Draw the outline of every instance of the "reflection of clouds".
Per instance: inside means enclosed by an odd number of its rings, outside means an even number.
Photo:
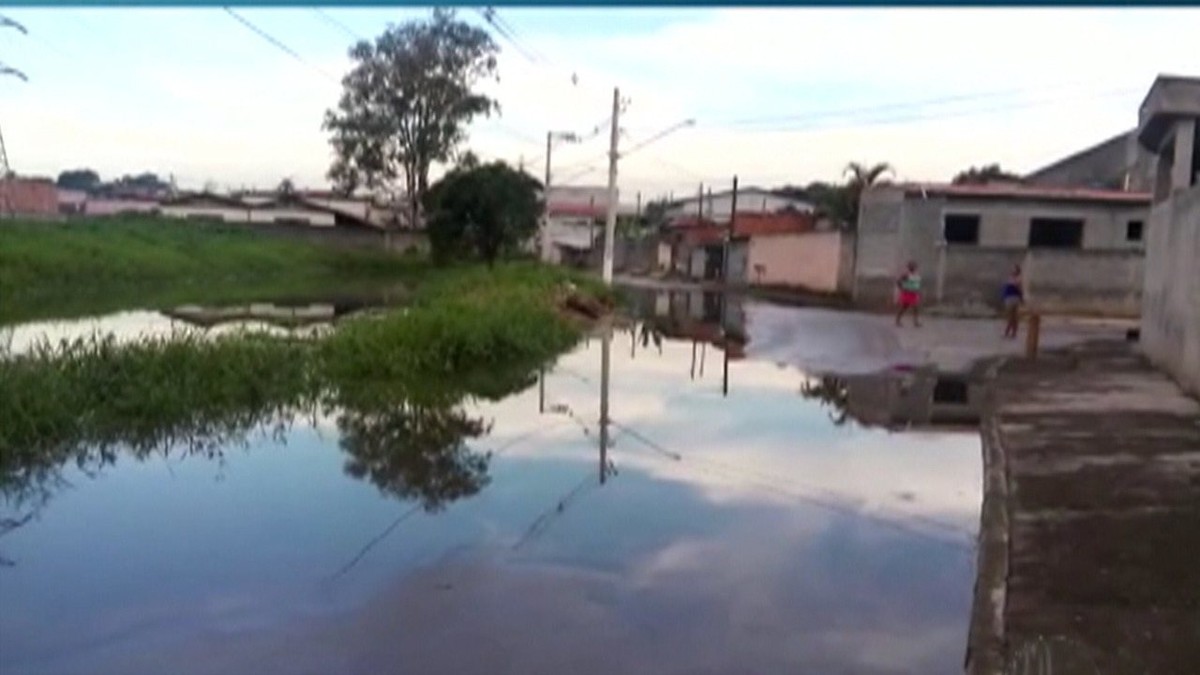
[[[720,396],[721,353],[712,348],[704,381],[690,381],[691,344],[665,340],[661,356],[656,350],[640,350],[633,359],[617,334],[612,349],[611,413],[615,422],[683,457],[675,462],[616,426],[611,454],[619,465],[634,467],[653,476],[698,487],[716,503],[787,503],[802,499],[822,500],[837,508],[909,521],[925,530],[931,527],[961,543],[977,528],[982,479],[978,436],[970,433],[896,433],[850,425],[838,429],[829,422],[825,408],[797,394],[807,376],[795,369],[757,360],[736,361],[730,364],[730,396]],[[546,457],[556,446],[580,438],[578,426],[552,426],[553,415],[539,416],[537,385],[500,403],[481,405],[481,413],[497,423],[487,443],[493,447],[518,438],[505,453],[521,457]],[[550,372],[546,379],[546,401],[566,403],[595,433],[598,416],[600,346],[597,339],[560,359],[558,366],[571,374]]]
[[[160,338],[184,334],[194,334],[211,336],[226,335],[243,331],[260,332],[277,336],[310,336],[328,330],[328,326],[314,325],[291,330],[264,322],[251,320],[226,323],[207,328],[198,327],[153,311],[127,311],[96,317],[58,321],[43,321],[23,323],[8,328],[12,331],[10,353],[15,355],[27,352],[37,343],[47,341],[53,346],[64,340],[71,341],[98,336],[111,335],[117,344],[124,344],[148,337]]]
[[[403,662],[407,672],[611,673],[752,672],[959,673],[970,601],[969,569],[954,553],[926,551],[911,565],[899,539],[885,533],[857,530],[834,545],[813,535],[832,526],[827,516],[803,510],[749,507],[718,517],[702,508],[693,514],[704,522],[701,536],[655,538],[626,556],[614,570],[544,558],[513,560],[486,551],[415,570],[375,593],[365,605],[347,613],[246,630],[128,652],[109,664],[113,672],[149,672],[169,661],[179,674],[233,672],[255,663],[255,672],[384,672]],[[611,509],[589,509],[583,526],[611,525],[599,531],[617,543],[625,537],[624,527],[614,527]],[[693,508],[687,495],[674,495],[684,510]],[[948,568],[959,583],[944,583]]]

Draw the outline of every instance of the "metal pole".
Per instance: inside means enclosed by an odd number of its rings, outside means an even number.
[[[603,280],[606,285],[611,285],[613,276],[613,255],[617,205],[617,174],[619,127],[620,101],[619,89],[614,87],[609,159],[608,194],[608,206],[605,230],[603,270]]]

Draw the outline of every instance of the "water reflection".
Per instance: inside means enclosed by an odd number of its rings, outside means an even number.
[[[0,327],[0,358],[27,353],[37,344],[44,341],[54,344],[99,335],[112,336],[119,344],[146,337],[167,337],[186,333],[213,336],[248,330],[289,337],[314,337],[322,335],[338,322],[353,315],[398,304],[402,297],[389,293],[384,295],[349,296],[321,301],[261,302],[236,305],[186,305],[160,310],[128,310],[100,316],[61,320],[38,321]]]
[[[960,673],[973,580],[972,533],[978,521],[979,450],[977,437],[912,426],[909,433],[893,434],[869,424],[871,401],[896,404],[847,378],[822,379],[741,354],[756,334],[730,303],[715,319],[657,316],[598,330],[586,343],[545,367],[418,387],[349,387],[322,405],[227,419],[229,437],[208,445],[216,454],[191,453],[176,427],[142,452],[128,433],[114,435],[106,463],[94,465],[95,447],[60,460],[57,476],[71,486],[0,542],[13,567],[0,571],[6,672],[179,673],[258,672],[652,673],[665,672]],[[941,400],[962,392],[933,379],[928,396]],[[926,391],[919,374],[892,373],[890,379],[912,378],[907,392]]]

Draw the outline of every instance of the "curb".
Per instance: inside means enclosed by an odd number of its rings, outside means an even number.
[[[1001,441],[996,400],[996,381],[1000,370],[1011,358],[1001,356],[986,368],[984,402],[980,425],[983,468],[983,498],[981,507],[977,562],[977,572],[964,667],[966,675],[1001,675],[1006,672],[1004,615],[1009,564],[1009,477],[1007,457]]]

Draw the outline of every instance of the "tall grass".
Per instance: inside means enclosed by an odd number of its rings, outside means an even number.
[[[299,413],[339,411],[339,424],[353,436],[343,440],[350,453],[368,453],[355,466],[374,467],[373,481],[400,493],[413,488],[409,479],[433,467],[470,469],[472,476],[456,475],[439,485],[478,485],[480,464],[459,448],[453,434],[482,433],[482,425],[465,417],[459,407],[464,398],[497,398],[532,384],[535,368],[577,342],[582,326],[559,310],[567,284],[601,298],[605,292],[596,285],[559,270],[531,264],[513,264],[489,270],[462,268],[439,273],[407,309],[346,321],[324,338],[312,341],[239,333],[209,339],[193,334],[118,344],[108,337],[41,345],[31,352],[0,361],[0,489],[10,493],[38,481],[68,460],[87,466],[110,461],[116,452],[130,449],[137,456],[183,443],[193,450],[210,451],[267,422],[290,419]],[[430,505],[446,494],[435,487],[422,496]],[[382,447],[404,456],[384,458]],[[446,465],[442,451],[458,458]]]
[[[185,302],[235,301],[310,293],[319,290],[348,289],[387,280],[402,281],[428,272],[424,261],[377,251],[336,248],[264,236],[245,229],[188,223],[166,218],[139,216],[71,221],[66,223],[16,222],[0,224],[0,322],[68,316],[88,311],[109,311],[130,306],[154,307]]]

